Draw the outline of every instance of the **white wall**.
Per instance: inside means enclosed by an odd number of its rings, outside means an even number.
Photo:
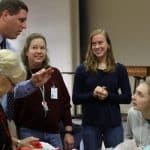
[[[48,46],[48,51],[52,65],[57,66],[62,71],[72,71],[72,60],[73,54],[72,56],[73,49],[72,44],[76,45],[77,49],[78,48],[77,41],[71,39],[73,38],[77,38],[74,36],[78,36],[78,34],[73,35],[72,28],[72,15],[78,15],[74,12],[78,13],[77,6],[77,2],[79,1],[74,1],[70,2],[70,0],[42,0],[44,1],[38,0],[22,0],[28,5],[29,9],[29,14],[27,23],[28,27],[18,39],[14,41],[14,45],[17,49],[21,49],[25,39],[30,33],[34,32],[38,32],[44,34],[47,40]],[[76,9],[72,10],[72,3],[74,3]],[[74,29],[77,33],[78,31],[78,26],[77,25]],[[78,60],[78,54],[74,53],[74,54]],[[75,22],[79,21],[75,18],[74,23],[79,24]],[[76,49],[77,53],[80,50]]]
[[[114,51],[117,60],[127,65],[149,65],[150,67],[150,62],[149,58],[150,54],[150,20],[149,16],[150,12],[149,5],[150,7],[150,1],[146,0],[91,0],[86,0],[85,5],[88,17],[87,20],[88,31],[91,32],[94,28],[101,27],[105,28],[109,33],[111,37]]]
[[[79,24],[78,17],[79,19],[78,8],[78,0],[26,0],[22,0],[28,5],[29,9],[29,13],[27,23],[27,29],[15,40],[11,41],[11,43],[15,49],[17,49],[19,53],[22,48],[26,38],[30,33],[35,32],[41,33],[46,37],[48,45],[48,52],[50,59],[50,64],[58,68],[62,72],[70,72],[74,71],[75,68],[79,62]],[[65,81],[67,87],[71,97],[72,89],[72,81],[73,77],[72,75],[65,74],[63,77]]]

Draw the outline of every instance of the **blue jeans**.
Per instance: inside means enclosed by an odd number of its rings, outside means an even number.
[[[102,131],[102,129],[91,126],[84,126],[83,129],[83,137],[84,149],[87,150],[96,150],[101,149],[102,144],[102,140],[103,141],[106,148],[114,147],[122,142],[123,142],[123,126],[121,125],[122,126],[118,126],[113,128],[103,129]]]
[[[18,132],[19,133],[19,137],[22,138],[23,138],[27,137],[32,136],[39,138],[41,141],[46,142],[50,144],[55,147],[58,147],[62,150],[63,150],[63,148],[60,134],[49,133],[47,132],[43,132],[31,129],[25,128],[20,128]]]

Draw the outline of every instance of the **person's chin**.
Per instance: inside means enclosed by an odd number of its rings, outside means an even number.
[[[139,107],[135,105],[133,105],[133,108],[136,110],[140,111]]]
[[[18,35],[14,35],[10,37],[8,38],[10,39],[15,39],[19,36]]]
[[[12,35],[12,39],[16,39],[21,33],[22,32],[19,32],[14,35]]]

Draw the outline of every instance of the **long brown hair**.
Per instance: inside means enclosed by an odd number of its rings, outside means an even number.
[[[116,65],[115,63],[115,59],[113,54],[111,41],[108,34],[105,30],[101,29],[97,29],[95,30],[90,34],[88,44],[88,48],[87,50],[85,59],[84,63],[86,67],[87,71],[94,72],[96,72],[97,71],[99,62],[97,58],[93,53],[91,49],[91,45],[93,36],[98,35],[96,34],[101,34],[105,36],[107,43],[110,46],[108,46],[106,59],[107,67],[105,71],[108,72],[114,71]]]

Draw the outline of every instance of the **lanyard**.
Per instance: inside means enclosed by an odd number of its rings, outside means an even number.
[[[45,116],[45,118],[49,109],[47,103],[45,99],[45,89],[44,85],[40,87],[39,86],[42,96],[42,102],[41,103],[44,110]]]

